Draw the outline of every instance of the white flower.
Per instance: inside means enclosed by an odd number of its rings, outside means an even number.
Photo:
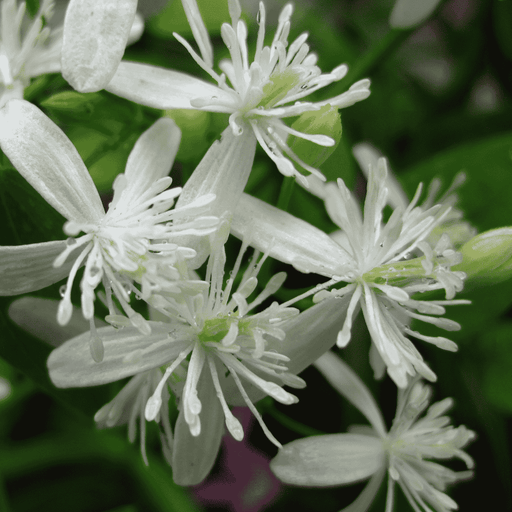
[[[231,275],[223,287],[225,257],[223,245],[227,231],[225,227],[215,235],[214,251],[208,262],[206,281],[188,281],[191,288],[187,294],[171,289],[153,295],[150,302],[159,314],[168,318],[166,322],[150,321],[151,334],[145,336],[129,325],[120,330],[109,326],[96,330],[105,347],[104,360],[94,364],[83,344],[89,333],[78,336],[53,351],[48,361],[50,376],[57,387],[91,386],[114,381],[160,368],[163,375],[145,404],[145,417],[148,422],[162,417],[167,399],[167,384],[171,385],[179,399],[180,412],[175,429],[175,438],[172,457],[173,477],[177,483],[190,485],[200,482],[210,470],[218,450],[224,423],[235,439],[242,440],[244,433],[241,425],[229,409],[228,400],[241,398],[257,418],[268,438],[277,446],[281,446],[265,425],[251,398],[254,393],[257,400],[266,394],[285,404],[295,403],[298,398],[283,389],[284,384],[299,388],[305,385],[304,381],[287,370],[288,357],[280,352],[279,343],[285,340],[288,326],[297,335],[289,342],[303,348],[316,337],[309,324],[317,325],[307,314],[304,323],[295,320],[299,317],[297,309],[274,303],[258,313],[252,312],[280,287],[286,277],[283,273],[275,275],[263,290],[251,302],[247,301],[257,287],[257,276],[263,260],[256,264],[256,254],[234,292],[234,284],[247,244],[243,246]],[[333,336],[327,336],[324,327],[318,331],[327,339],[319,342],[324,352],[333,342]],[[299,372],[308,357],[303,355],[295,366]],[[314,357],[309,360],[308,365],[318,356],[317,348],[313,348]],[[332,325],[332,321],[323,317],[324,324]]]
[[[417,372],[432,381],[436,378],[407,336],[412,336],[453,352],[457,345],[443,337],[424,336],[408,327],[412,319],[421,320],[447,330],[459,330],[460,324],[437,316],[445,314],[444,305],[464,304],[468,301],[452,300],[456,292],[462,290],[464,273],[450,270],[451,266],[461,262],[461,255],[453,250],[447,236],[442,236],[434,250],[424,241],[450,211],[438,205],[425,209],[415,206],[422,191],[420,186],[413,200],[405,210],[397,207],[387,222],[383,224],[383,210],[387,203],[387,173],[385,160],[380,158],[377,168],[371,168],[363,217],[357,202],[341,180],[325,185],[325,198],[328,214],[342,230],[331,235],[333,240],[327,241],[325,235],[312,227],[304,228],[304,222],[246,195],[242,197],[235,214],[232,228],[235,235],[240,237],[251,231],[253,244],[262,250],[269,248],[271,256],[292,264],[301,271],[316,272],[332,278],[325,286],[343,282],[349,284],[341,289],[319,292],[315,298],[319,300],[332,296],[339,297],[350,296],[350,303],[344,325],[338,336],[337,345],[343,347],[350,341],[353,317],[360,305],[373,341],[371,361],[378,376],[384,371],[383,361],[391,378],[401,387],[407,386],[407,375],[413,376]],[[414,293],[446,289],[446,301],[413,300]],[[303,230],[304,234],[291,241],[289,234]],[[419,251],[423,256],[410,259],[414,251]]]
[[[39,11],[30,22],[25,15],[26,9],[25,1],[18,6],[16,0],[2,0],[0,20],[1,25],[0,36],[0,107],[4,106],[9,99],[22,99],[24,90],[29,84],[31,78],[44,74],[60,71],[60,61],[62,41],[62,29],[50,30],[48,26],[44,26],[45,22],[51,17],[54,4],[53,0],[41,0]]]
[[[167,189],[172,181],[167,175],[179,146],[180,131],[171,119],[160,119],[140,137],[129,157],[125,174],[118,176],[114,185],[114,198],[107,213],[90,176],[75,148],[63,132],[36,107],[25,101],[13,100],[1,111],[0,146],[19,171],[36,190],[69,221],[63,227],[67,235],[76,236],[82,231],[84,235],[76,239],[71,237],[66,241],[10,247],[0,247],[0,264],[3,274],[1,295],[10,295],[38,289],[53,283],[68,275],[58,315],[60,324],[67,324],[71,315],[71,288],[78,270],[85,262],[85,271],[81,283],[82,310],[85,318],[93,320],[95,289],[102,282],[107,292],[107,304],[111,313],[115,316],[116,310],[111,297],[113,293],[124,311],[142,332],[149,333],[149,324],[128,305],[130,292],[145,299],[159,277],[158,265],[172,265],[184,258],[193,257],[196,251],[172,243],[174,235],[206,234],[216,227],[216,218],[201,217],[182,223],[183,218],[195,217],[213,197],[204,196],[184,208],[169,210],[181,189]],[[102,356],[102,344],[92,332],[91,347],[94,358],[100,360]],[[142,284],[142,292],[134,286],[134,282]],[[71,255],[73,260],[71,265],[67,264]],[[155,269],[151,277],[146,273]]]
[[[386,430],[382,416],[372,396],[364,384],[354,372],[334,354],[326,353],[315,364],[333,386],[365,415],[373,427],[361,426],[352,427],[351,433],[316,436],[297,440],[285,445],[271,463],[271,469],[283,482],[296,485],[317,486],[342,485],[356,482],[370,478],[369,482],[359,497],[343,511],[362,512],[368,510],[387,472],[388,476],[388,489],[385,512],[392,512],[393,508],[395,483],[400,486],[413,509],[417,512],[424,511],[448,512],[457,508],[457,504],[444,492],[449,484],[472,477],[472,471],[456,472],[434,461],[460,458],[470,470],[475,463],[462,449],[475,437],[475,433],[463,426],[451,427],[449,418],[442,415],[454,404],[450,398],[431,405],[427,410],[432,390],[417,380],[405,389],[399,389],[396,415],[390,430]]]
[[[281,119],[300,115],[305,112],[318,110],[323,106],[329,104],[339,108],[346,107],[369,96],[369,80],[362,80],[351,86],[347,92],[328,100],[314,103],[301,101],[311,93],[344,77],[347,71],[346,65],[340,65],[328,74],[323,74],[316,65],[317,57],[310,52],[306,42],[307,34],[303,34],[288,46],[292,5],[287,3],[279,18],[279,23],[271,45],[264,47],[265,27],[265,8],[261,2],[258,20],[260,25],[254,59],[250,63],[247,45],[247,27],[240,17],[241,11],[238,0],[228,0],[232,24],[223,24],[221,31],[223,40],[229,50],[231,59],[221,61],[219,67],[222,73],[218,74],[213,68],[213,50],[208,34],[194,0],[184,0],[183,4],[201,55],[197,54],[183,38],[175,34],[201,68],[214,78],[216,86],[182,73],[137,63],[123,62],[107,88],[111,92],[136,102],[157,108],[167,109],[178,108],[230,113],[230,125],[235,134],[255,138],[284,175],[297,177],[306,184],[305,178],[294,166],[293,161],[308,171],[324,178],[320,172],[299,159],[287,145],[286,140],[289,135],[305,138],[317,144],[328,146],[334,145],[334,140],[324,135],[312,135],[298,132],[287,126]]]

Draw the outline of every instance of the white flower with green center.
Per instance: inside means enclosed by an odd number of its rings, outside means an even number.
[[[258,398],[267,395],[284,404],[296,403],[297,398],[282,388],[284,384],[299,388],[305,387],[304,381],[287,370],[288,357],[279,351],[279,344],[285,340],[287,327],[301,331],[291,342],[303,347],[316,334],[309,330],[310,324],[317,324],[307,315],[305,324],[297,326],[298,310],[274,303],[258,313],[252,312],[277,290],[286,278],[284,273],[276,274],[252,301],[247,301],[257,287],[257,276],[263,260],[255,265],[256,255],[234,291],[234,284],[246,246],[241,249],[231,276],[223,286],[225,258],[223,245],[227,229],[216,236],[213,253],[208,262],[206,280],[188,283],[197,290],[195,296],[190,290],[187,294],[163,291],[152,297],[151,303],[168,322],[148,321],[152,334],[144,335],[129,326],[119,330],[109,326],[96,330],[105,347],[104,361],[92,364],[84,343],[89,333],[77,336],[52,352],[48,364],[51,380],[59,387],[91,386],[110,382],[158,368],[162,370],[163,376],[145,406],[145,418],[149,421],[161,418],[167,398],[167,387],[170,383],[179,399],[180,412],[176,426],[172,461],[175,482],[191,485],[200,482],[210,470],[217,454],[224,424],[235,439],[241,440],[244,434],[240,423],[230,411],[228,401],[241,399],[253,412],[270,441],[281,446],[265,425],[250,396]],[[303,363],[299,362],[298,371],[303,369]],[[309,359],[303,355],[301,361]]]
[[[330,297],[351,297],[345,323],[338,336],[337,345],[343,348],[350,340],[353,317],[360,306],[373,341],[371,359],[377,375],[381,375],[385,368],[399,387],[406,387],[408,377],[418,372],[430,381],[436,378],[408,337],[412,336],[447,350],[456,351],[456,344],[443,337],[427,336],[411,329],[409,324],[414,319],[433,324],[445,330],[459,330],[460,324],[438,316],[445,313],[445,305],[464,304],[468,301],[451,300],[463,287],[464,272],[451,271],[451,266],[461,262],[461,255],[453,250],[447,235],[442,237],[433,250],[425,240],[450,211],[437,205],[427,209],[416,206],[422,189],[420,185],[412,202],[404,209],[396,208],[384,224],[383,211],[387,203],[388,190],[386,186],[387,173],[385,159],[380,159],[377,167],[370,170],[367,194],[362,215],[358,203],[341,180],[325,187],[325,200],[328,213],[341,230],[332,234],[330,239],[310,225],[244,194],[236,210],[232,226],[233,233],[240,238],[251,232],[253,244],[261,250],[269,250],[271,257],[290,263],[303,272],[315,272],[332,278],[327,284],[348,283],[343,288],[319,292],[314,299],[320,300]],[[445,288],[447,300],[419,300],[412,298],[414,294]],[[416,251],[424,254],[420,257],[409,259]]]
[[[220,62],[221,75],[213,69],[213,51],[209,36],[194,0],[183,0],[185,11],[200,51],[200,55],[179,35],[174,34],[187,49],[199,66],[213,78],[218,85],[213,85],[185,74],[148,65],[129,62],[122,62],[107,88],[110,92],[142,104],[161,109],[197,109],[231,114],[229,122],[235,135],[249,137],[258,142],[284,175],[297,177],[308,186],[305,178],[295,167],[292,161],[323,179],[322,173],[301,160],[290,148],[286,142],[289,135],[303,138],[324,146],[334,146],[334,140],[328,136],[302,133],[287,126],[281,119],[297,116],[308,111],[316,111],[328,104],[338,108],[345,108],[369,96],[369,80],[362,80],[352,85],[346,93],[321,102],[306,102],[302,100],[315,91],[343,78],[347,71],[347,66],[341,65],[328,74],[322,74],[316,63],[318,58],[311,53],[306,42],[308,34],[303,34],[288,46],[292,5],[287,3],[280,16],[277,28],[271,46],[264,46],[265,30],[265,8],[261,2],[258,20],[260,26],[258,34],[254,59],[250,63],[247,45],[247,27],[240,18],[241,12],[238,0],[228,0],[232,24],[223,24],[221,31],[223,40],[229,50],[231,58]]]
[[[2,0],[0,17],[0,107],[4,106],[9,99],[22,99],[24,90],[29,84],[31,78],[48,73],[60,72],[60,62],[62,42],[62,29],[51,30],[45,24],[51,16],[54,4],[53,0],[41,0],[39,10],[31,21],[26,15],[26,5],[24,1],[18,6],[16,0]]]
[[[40,289],[68,276],[58,314],[58,320],[63,325],[69,321],[72,312],[71,290],[78,269],[85,263],[85,269],[81,284],[82,315],[93,324],[95,289],[102,282],[107,292],[107,304],[112,315],[117,313],[111,297],[113,293],[130,321],[146,334],[150,332],[149,324],[129,306],[129,296],[132,291],[146,299],[133,284],[151,280],[144,274],[155,267],[155,261],[164,266],[195,255],[195,251],[172,243],[174,236],[207,234],[215,229],[218,219],[210,217],[193,217],[205,211],[213,196],[203,196],[186,207],[170,210],[181,188],[168,189],[172,180],[167,176],[179,145],[180,131],[171,119],[160,119],[139,138],[129,157],[125,173],[119,176],[114,185],[114,198],[106,214],[100,197],[88,172],[76,149],[62,131],[36,107],[22,100],[11,100],[1,112],[0,146],[17,169],[45,200],[68,220],[64,227],[65,233],[73,237],[84,231],[81,237],[61,241],[10,247],[0,247],[0,268],[2,272],[1,295],[12,295]],[[91,346],[93,357],[99,361],[102,356],[101,340],[92,333]],[[158,264],[152,278],[158,280]]]
[[[453,399],[445,399],[428,407],[432,390],[417,380],[405,389],[399,389],[396,415],[391,428],[387,432],[382,415],[369,391],[357,375],[333,353],[325,353],[315,364],[335,389],[356,406],[369,421],[372,426],[353,426],[350,433],[315,436],[294,441],[284,446],[271,463],[271,469],[283,482],[295,485],[316,486],[346,485],[370,478],[369,482],[358,498],[341,512],[363,512],[369,510],[387,471],[388,475],[388,488],[385,512],[393,512],[395,483],[399,485],[415,512],[447,512],[457,509],[457,505],[445,492],[449,485],[472,477],[473,459],[462,450],[475,437],[475,433],[463,426],[456,427],[450,426],[450,418],[443,416],[453,405]],[[439,459],[444,460],[459,458],[467,465],[468,471],[454,471],[434,461]]]

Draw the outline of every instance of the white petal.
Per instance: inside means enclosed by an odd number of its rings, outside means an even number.
[[[85,222],[97,223],[104,215],[104,209],[95,186],[79,154],[64,132],[36,107],[28,102],[21,100],[11,100],[0,113],[0,146],[16,168],[47,202],[66,218],[80,223]]]
[[[71,321],[65,326],[60,325],[57,321],[57,313],[60,301],[38,297],[31,297],[27,296],[16,300],[9,306],[8,313],[10,318],[20,327],[34,336],[46,342],[55,347],[59,346],[64,342],[89,330],[90,326],[89,321],[84,319],[79,308],[73,307],[73,311]],[[102,327],[107,325],[102,321],[95,318],[96,327]]]
[[[270,464],[271,469],[280,480],[288,484],[308,486],[323,486],[340,485],[357,482],[366,479],[383,467],[385,460],[382,442],[379,438],[356,434],[334,434],[330,435],[315,436],[294,441],[284,446]]]
[[[62,60],[62,73],[65,79],[77,90],[81,92],[91,92],[101,90],[107,85],[114,74],[124,53],[135,15],[138,0],[102,0],[98,1],[84,0],[71,0],[67,10],[64,25]]]
[[[10,296],[35,291],[51,285],[67,277],[73,263],[73,258],[67,260],[60,268],[54,268],[53,263],[57,256],[63,252],[66,247],[66,241],[54,241],[50,242],[18,246],[0,246],[0,296]]]
[[[126,327],[119,329],[110,326],[98,329],[97,333],[104,345],[104,360],[99,363],[94,362],[91,356],[89,345],[90,333],[87,332],[68,341],[51,353],[47,363],[51,380],[56,386],[61,388],[94,386],[116,381],[132,375],[164,365],[179,355],[185,344],[181,339],[186,338],[186,334],[175,334],[173,339],[169,334],[172,329],[170,324],[150,322],[152,330],[150,335],[141,334],[135,327]],[[129,357],[136,352],[138,357]]]
[[[413,27],[421,23],[426,20],[439,4],[440,0],[397,0],[394,6],[389,19],[389,23],[391,27],[404,29]]]
[[[364,383],[350,367],[332,352],[326,352],[314,363],[316,367],[324,376],[334,388],[355,406],[369,421],[373,427],[380,436],[386,436],[386,431],[385,424],[377,404]]]
[[[302,272],[314,272],[325,276],[342,275],[350,268],[351,260],[348,254],[325,233],[306,222],[297,218],[292,215],[244,193],[236,209],[232,224],[232,233],[240,239],[247,238],[251,245],[264,252],[268,251],[271,257],[292,265]]]
[[[128,201],[127,197],[138,197],[159,179],[168,175],[179,147],[181,136],[181,131],[172,119],[162,117],[140,136],[130,154],[127,162],[125,174],[129,185],[123,192],[123,200]]]
[[[106,88],[109,92],[143,105],[159,109],[194,109],[189,101],[198,98],[210,99],[215,97],[229,102],[233,100],[231,96],[216,86],[181,72],[174,71],[159,67],[131,62],[122,62],[113,78]],[[212,106],[201,109],[217,112],[230,112],[224,108]]]
[[[233,212],[248,180],[252,167],[256,146],[256,140],[251,130],[247,130],[241,135],[235,136],[229,126],[223,133],[221,140],[214,143],[203,158],[186,183],[176,205],[176,208],[187,205],[196,199],[206,194],[215,194],[215,199],[209,206],[208,215],[220,216],[225,212]],[[191,263],[195,269],[205,261],[210,249],[209,245],[205,245],[205,240],[197,237],[189,237],[189,242],[184,242],[180,245],[186,245],[196,250],[198,254]]]
[[[172,461],[173,477],[174,482],[179,485],[195,485],[201,482],[208,474],[213,466],[219,450],[224,428],[224,414],[220,403],[217,397],[209,371],[203,371],[198,384],[198,397],[204,406],[201,411],[202,430],[198,436],[191,435],[189,426],[185,420],[183,410],[179,414],[175,429],[175,436]]]

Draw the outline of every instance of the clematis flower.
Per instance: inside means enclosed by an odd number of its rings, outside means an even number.
[[[122,62],[107,88],[110,92],[144,105],[162,109],[196,109],[230,114],[229,123],[235,135],[249,138],[253,143],[257,141],[285,176],[295,176],[307,186],[305,178],[295,167],[293,161],[309,172],[323,178],[321,173],[301,160],[288,146],[286,140],[289,135],[303,138],[324,146],[332,146],[336,142],[326,135],[300,133],[287,125],[281,120],[311,111],[316,111],[328,104],[338,108],[347,107],[369,96],[369,80],[362,80],[352,85],[347,92],[325,101],[317,102],[302,101],[310,94],[344,77],[348,69],[346,65],[340,65],[329,74],[322,74],[316,63],[318,58],[311,53],[306,42],[308,34],[303,34],[288,46],[292,5],[288,3],[281,13],[275,35],[270,46],[264,46],[265,30],[265,6],[260,2],[258,21],[259,28],[254,59],[250,64],[247,43],[247,27],[240,18],[241,10],[238,0],[228,0],[232,24],[224,23],[220,32],[232,58],[219,62],[220,74],[213,69],[213,49],[195,0],[183,0],[183,4],[200,52],[200,56],[180,35],[174,35],[186,48],[199,66],[213,78],[215,85],[182,73],[139,63]]]
[[[331,235],[332,240],[326,240],[326,235],[305,223],[254,198],[244,195],[240,201],[233,220],[232,229],[235,236],[244,237],[250,229],[253,244],[261,250],[269,250],[271,256],[293,265],[300,271],[319,273],[332,279],[323,286],[327,287],[337,283],[348,283],[343,288],[319,291],[313,299],[317,301],[330,297],[351,297],[345,322],[338,335],[337,344],[342,348],[350,341],[353,318],[360,306],[372,338],[371,362],[378,377],[385,369],[398,386],[406,387],[408,377],[418,372],[429,380],[437,379],[407,336],[412,336],[447,350],[456,351],[456,344],[446,338],[427,336],[411,329],[409,324],[414,319],[433,324],[445,330],[459,330],[460,324],[438,316],[445,314],[444,306],[469,303],[462,300],[452,300],[456,292],[462,290],[465,273],[451,270],[451,266],[461,262],[461,256],[452,248],[448,235],[443,235],[433,250],[425,240],[450,211],[437,204],[427,209],[416,206],[421,192],[421,184],[412,202],[404,210],[397,207],[387,222],[383,224],[383,211],[388,201],[386,161],[380,158],[377,168],[371,167],[363,217],[355,199],[341,180],[327,185],[325,200],[328,213],[341,230]],[[420,300],[413,298],[414,293],[445,289],[447,300]],[[302,235],[290,240],[290,234],[301,231]],[[419,251],[422,256],[410,259],[415,251]]]
[[[16,0],[2,0],[0,19],[1,26],[0,37],[0,107],[4,106],[9,99],[22,99],[24,90],[29,84],[31,78],[48,73],[60,72],[60,60],[62,41],[62,29],[51,29],[44,24],[51,18],[54,4],[53,0],[41,0],[39,10],[32,20],[26,19],[26,5],[24,1],[18,6]]]
[[[95,360],[102,359],[103,346],[93,329],[95,289],[102,282],[107,293],[107,302],[111,315],[118,319],[117,311],[112,300],[113,293],[132,324],[149,335],[149,324],[129,306],[129,296],[133,292],[140,298],[148,298],[145,288],[168,282],[168,274],[175,264],[196,254],[194,250],[171,243],[175,235],[206,235],[216,228],[217,218],[200,216],[214,196],[204,196],[183,208],[169,210],[181,190],[177,188],[167,189],[172,181],[167,175],[179,146],[180,131],[171,119],[160,119],[140,137],[129,157],[125,174],[118,175],[114,184],[114,198],[106,214],[100,197],[86,168],[73,145],[60,129],[36,107],[22,100],[11,100],[0,113],[0,146],[18,170],[46,201],[67,219],[64,229],[69,238],[65,241],[0,248],[0,268],[2,272],[1,295],[13,295],[39,289],[58,281],[67,275],[67,283],[61,291],[63,297],[58,312],[58,320],[63,325],[69,321],[72,312],[71,290],[78,269],[85,263],[84,275],[81,281],[83,317],[92,321],[91,351]],[[167,268],[160,278],[159,267]],[[133,283],[141,284],[140,291]],[[84,236],[75,238],[82,231]]]
[[[327,352],[315,364],[331,385],[361,411],[372,426],[353,426],[350,433],[315,436],[294,441],[284,446],[271,462],[271,469],[281,481],[294,485],[319,486],[344,485],[370,479],[360,496],[341,512],[363,512],[369,509],[387,472],[388,476],[388,486],[385,512],[392,512],[396,483],[400,486],[411,506],[416,512],[425,511],[447,512],[457,509],[457,505],[445,492],[449,485],[471,477],[474,461],[463,450],[476,434],[464,426],[454,427],[450,425],[450,419],[444,415],[453,405],[453,400],[448,398],[429,406],[431,388],[416,380],[406,388],[399,390],[396,413],[391,429],[387,431],[381,413],[369,391],[357,375],[333,353]],[[468,471],[454,471],[434,461],[454,458],[461,459],[467,465]]]
[[[201,482],[211,469],[219,448],[224,424],[238,442],[245,436],[240,422],[231,412],[228,403],[247,405],[260,424],[269,440],[277,446],[282,446],[268,429],[254,405],[255,401],[267,395],[284,404],[296,403],[297,398],[284,389],[283,384],[302,389],[305,382],[294,374],[301,371],[334,343],[335,335],[329,328],[338,328],[339,321],[332,313],[334,300],[326,302],[300,314],[286,303],[281,305],[274,303],[257,313],[252,312],[280,287],[286,277],[284,273],[276,274],[253,300],[248,300],[256,289],[258,273],[263,261],[255,255],[235,291],[234,284],[247,244],[243,245],[232,272],[223,287],[225,257],[223,243],[228,233],[225,225],[215,236],[214,251],[208,261],[205,281],[188,282],[197,292],[186,294],[163,290],[152,297],[151,303],[156,312],[168,321],[150,321],[151,335],[144,335],[129,325],[120,330],[109,326],[98,330],[106,351],[102,362],[93,363],[83,345],[88,333],[75,337],[53,351],[48,360],[50,378],[56,386],[66,388],[98,385],[160,369],[163,375],[145,404],[145,420],[152,421],[163,417],[168,385],[179,399],[180,412],[175,426],[172,453],[173,479],[184,486]],[[286,366],[289,361],[293,368],[291,373]],[[294,360],[283,353],[281,349],[290,353]]]

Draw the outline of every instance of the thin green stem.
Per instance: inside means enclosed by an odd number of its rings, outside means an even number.
[[[369,75],[391,54],[405,41],[416,28],[407,30],[401,29],[390,29],[385,36],[379,40],[359,59],[350,67],[346,77],[336,85],[335,93],[338,94],[346,90],[353,83]]]
[[[287,211],[290,202],[294,187],[295,183],[295,178],[291,177],[284,177],[279,196],[277,203],[277,208],[278,208],[284,211]]]
[[[271,415],[274,419],[290,430],[293,431],[302,436],[307,436],[305,437],[323,435],[326,433],[305,425],[297,421],[290,418],[278,410],[274,407],[270,407],[266,412]]]

